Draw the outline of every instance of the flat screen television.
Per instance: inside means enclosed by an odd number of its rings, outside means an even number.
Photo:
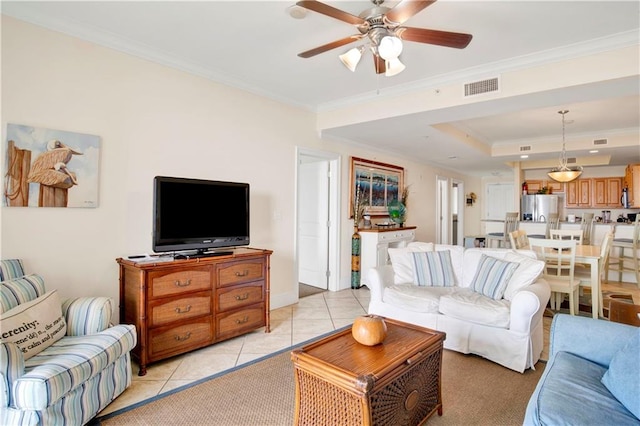
[[[249,245],[250,188],[248,183],[229,182],[162,176],[155,176],[154,181],[153,224],[153,252],[185,251],[196,250],[195,255],[203,256],[229,253],[215,250],[217,249]]]

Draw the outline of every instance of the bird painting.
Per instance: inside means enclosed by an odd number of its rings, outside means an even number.
[[[83,155],[82,153],[74,150],[67,146],[57,139],[52,139],[47,144],[46,151],[39,155],[34,162],[28,175],[28,182],[40,184],[39,207],[66,207],[68,198],[67,193],[68,189],[78,184],[77,178],[75,174],[69,170],[67,163],[72,159],[73,155]]]

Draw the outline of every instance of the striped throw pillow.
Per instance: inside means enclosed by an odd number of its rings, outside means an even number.
[[[20,259],[6,259],[4,260],[0,260],[0,281],[4,281],[19,278],[25,275],[24,270],[22,263]]]
[[[455,277],[451,258],[451,254],[449,250],[432,252],[412,252],[413,264],[414,282],[419,286],[427,286],[450,287],[455,286]]]
[[[495,300],[500,300],[503,296],[507,285],[511,277],[519,265],[518,263],[505,261],[483,254],[478,265],[478,268],[471,284],[470,288],[474,291]]]

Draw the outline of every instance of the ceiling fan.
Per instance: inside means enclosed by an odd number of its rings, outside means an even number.
[[[397,59],[402,50],[402,40],[431,44],[461,49],[467,47],[473,36],[469,34],[402,26],[404,22],[436,1],[403,0],[392,8],[382,6],[384,0],[370,0],[375,5],[356,16],[316,0],[302,0],[295,3],[299,6],[356,26],[359,34],[349,36],[298,54],[299,57],[308,58],[357,41],[367,37],[373,54],[375,69],[378,74],[384,73],[389,76],[401,72],[406,67]],[[351,71],[355,71],[356,66],[364,50],[364,46],[358,46],[339,57]]]

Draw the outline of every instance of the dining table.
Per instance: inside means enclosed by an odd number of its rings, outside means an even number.
[[[590,265],[591,294],[592,298],[592,317],[597,320],[599,316],[600,307],[599,305],[600,299],[599,295],[601,291],[601,273],[600,269],[601,247],[598,245],[581,245],[576,245],[575,258],[575,262]]]

